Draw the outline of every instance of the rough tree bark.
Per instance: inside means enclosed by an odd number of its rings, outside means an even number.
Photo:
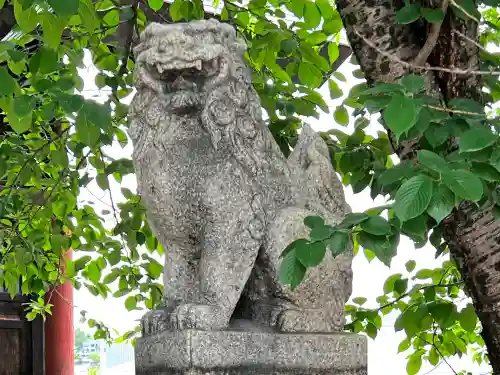
[[[447,241],[451,254],[461,266],[464,279],[478,316],[482,324],[482,336],[486,344],[491,364],[495,374],[500,374],[500,220],[495,221],[494,216],[488,207],[478,207],[470,202],[462,202],[460,206],[443,224],[444,239]],[[392,82],[411,72],[412,68],[398,60],[413,64],[431,32],[431,27],[424,24],[397,25],[395,17],[396,11],[403,5],[403,1],[377,0],[336,0],[338,9],[342,17],[349,41],[357,60],[369,83]],[[439,32],[439,37],[427,60],[427,65],[468,70],[479,70],[479,51],[475,45],[458,34],[460,33],[473,40],[477,40],[478,32],[478,24],[471,20],[466,22],[457,18],[449,8],[447,14]],[[426,71],[426,91],[444,103],[456,98],[470,98],[481,101],[481,87],[478,75],[459,75]],[[414,157],[419,142],[415,141],[394,148],[399,157],[404,159]],[[438,0],[424,0],[424,6],[435,8],[443,6]]]

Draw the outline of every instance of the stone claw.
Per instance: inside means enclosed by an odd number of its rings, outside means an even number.
[[[214,305],[186,304],[182,304],[177,307],[171,315],[170,319],[172,326],[179,330],[188,329],[213,330],[222,330],[228,326],[228,320],[221,307]]]
[[[164,310],[154,310],[145,314],[141,319],[141,332],[143,336],[148,336],[160,333],[168,329],[168,319],[166,314]]]

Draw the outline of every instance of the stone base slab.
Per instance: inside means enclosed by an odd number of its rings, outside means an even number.
[[[136,375],[209,375],[289,375],[293,374],[330,375],[367,375],[367,340],[365,336],[345,333],[297,333],[289,334],[270,332],[242,331],[233,330],[217,331],[184,330],[180,331],[166,331],[162,333],[137,339],[135,349]]]

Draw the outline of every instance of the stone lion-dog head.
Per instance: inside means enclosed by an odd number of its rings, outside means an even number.
[[[130,113],[132,119],[139,114],[147,118],[139,125],[132,122],[129,132],[133,141],[139,136],[138,126],[157,126],[163,115],[196,117],[201,119],[201,124],[209,133],[215,149],[221,140],[225,140],[234,150],[234,155],[246,155],[244,164],[251,169],[255,168],[247,149],[255,149],[255,143],[263,143],[258,130],[265,126],[262,120],[259,99],[252,86],[250,70],[245,66],[244,57],[246,46],[244,42],[237,38],[235,30],[229,25],[213,20],[204,20],[187,23],[171,24],[153,23],[147,26],[141,37],[141,42],[133,49],[136,60],[136,71],[135,82],[137,94],[132,103]]]

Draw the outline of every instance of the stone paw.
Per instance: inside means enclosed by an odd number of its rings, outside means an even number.
[[[186,304],[182,304],[177,307],[175,311],[171,315],[171,324],[179,330],[184,329],[216,330],[220,330],[226,328],[229,322],[228,321],[227,314],[223,313],[223,309],[221,307],[214,305]]]
[[[141,319],[141,332],[143,336],[148,336],[160,333],[168,329],[169,330],[168,317],[164,310],[154,310],[145,314]]]
[[[323,311],[319,310],[295,309],[288,309],[281,312],[277,320],[277,328],[283,332],[338,332],[343,330],[343,324],[344,326],[343,318],[336,319]]]

